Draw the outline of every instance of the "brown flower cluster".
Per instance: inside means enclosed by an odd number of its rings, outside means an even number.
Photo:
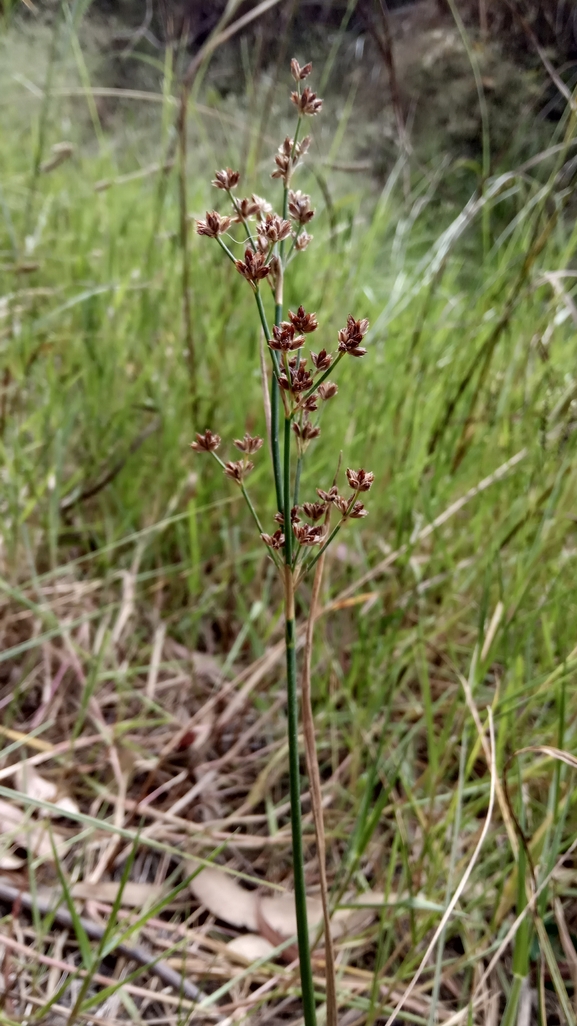
[[[223,190],[228,191],[236,187],[240,179],[240,173],[227,167],[226,169],[215,171],[215,178],[211,184],[215,187]]]
[[[291,524],[300,523],[299,511],[300,513],[300,506],[296,505],[291,508]],[[283,526],[284,526],[284,514],[281,512],[277,512],[274,516],[273,520]]]
[[[318,388],[318,392],[320,397],[324,402],[334,397],[338,392],[338,387],[336,383],[327,381],[320,384]]]
[[[332,361],[332,357],[324,348],[317,354],[311,351],[311,360],[316,369],[316,370],[324,372],[330,368]]]
[[[306,524],[297,524],[293,526],[293,532],[298,541],[301,545],[310,546],[322,543],[326,536],[326,529],[324,525],[313,526]]]
[[[273,339],[268,340],[268,345],[272,350],[283,352],[295,351],[302,348],[305,343],[304,335],[297,335],[295,325],[289,321],[273,326]]]
[[[298,252],[303,251],[307,249],[310,243],[313,239],[312,235],[305,231],[301,231],[295,238],[294,247]]]
[[[277,166],[275,171],[271,175],[272,178],[281,178],[288,186],[293,171],[298,164],[301,158],[309,149],[311,140],[309,136],[305,136],[300,142],[296,142],[289,137],[286,137],[279,147],[274,159]]]
[[[309,390],[313,385],[313,380],[312,376],[306,367],[306,359],[298,359],[298,357],[289,361],[288,366],[288,375],[284,369],[279,376],[279,386],[285,391],[291,392],[297,396]]]
[[[323,502],[305,502],[302,507],[305,514],[308,518],[314,521],[318,521],[325,516],[327,505]]]
[[[296,314],[289,310],[289,320],[296,330],[305,334],[314,332],[318,327],[318,321],[315,313],[306,313],[302,304],[297,310]]]
[[[342,519],[361,519],[367,516],[368,512],[363,503],[357,500],[358,493],[362,491],[369,491],[374,481],[374,473],[363,469],[355,470],[348,468],[346,472],[348,481],[355,494],[349,499],[340,495],[337,486],[333,485],[328,491],[317,489],[317,494],[324,504],[331,504],[340,512]]]
[[[320,427],[312,424],[308,418],[305,418],[300,425],[296,420],[293,424],[293,430],[300,445],[300,453],[304,452],[312,440],[320,436]]]
[[[349,468],[347,468],[346,473],[349,485],[354,491],[359,492],[369,491],[374,481],[374,473],[360,469],[356,471]]]
[[[214,433],[207,428],[203,434],[197,433],[195,441],[191,443],[191,448],[198,452],[204,451],[209,452],[214,452],[220,447],[221,439],[219,435]]]
[[[198,220],[196,230],[198,235],[214,238],[228,230],[232,222],[232,217],[220,215],[216,210],[211,212],[206,212],[205,220]]]
[[[275,550],[278,550],[284,547],[285,541],[285,536],[282,530],[280,528],[271,535],[264,533],[260,534],[262,539],[267,546]]]
[[[285,239],[290,235],[292,230],[290,221],[285,220],[275,213],[267,213],[264,219],[260,224],[258,228],[259,236],[264,237],[268,243],[276,243]]]
[[[255,288],[259,281],[268,276],[271,270],[270,264],[266,263],[265,255],[260,252],[255,252],[250,248],[245,249],[244,261],[236,260],[235,265],[240,274]]]
[[[311,72],[313,66],[311,62],[307,63],[301,67],[296,59],[292,58],[290,66],[293,79],[297,82],[306,79]]]
[[[258,436],[251,436],[246,432],[243,439],[235,439],[234,444],[236,448],[248,455],[254,454],[262,447],[264,443],[262,438]]]
[[[339,344],[338,347],[339,351],[355,357],[361,357],[365,355],[368,350],[360,345],[368,329],[369,325],[368,319],[355,320],[351,314],[347,319],[347,326],[343,329],[339,330],[338,335]]]
[[[289,190],[289,198],[288,209],[291,217],[301,225],[306,225],[314,216],[314,211],[310,205],[310,196],[300,191]]]
[[[291,92],[291,99],[297,108],[300,116],[312,116],[317,115],[321,111],[324,101],[316,96],[318,95],[307,86],[301,93],[295,92]]]
[[[240,485],[248,474],[254,469],[254,464],[249,460],[246,459],[235,462],[229,460],[224,466],[224,474],[236,483]]]

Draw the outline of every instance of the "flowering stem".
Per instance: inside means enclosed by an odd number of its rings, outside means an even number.
[[[283,192],[283,211],[282,216],[285,221],[287,219],[288,209],[289,187],[290,182],[285,180]],[[299,115],[297,122],[290,159],[292,166],[292,161],[296,148],[301,121],[301,116]],[[284,244],[285,240],[280,241],[280,252],[279,252],[281,264],[282,266],[284,255]],[[299,95],[300,93],[300,83],[298,87]],[[288,174],[290,175],[290,166]],[[282,318],[282,309],[281,311],[281,320]]]
[[[271,444],[273,463],[273,470],[278,512],[283,512],[283,492],[279,435],[279,389],[277,377],[279,373],[279,365],[277,353],[269,349],[273,366],[273,370],[271,386]],[[266,339],[271,338],[261,296],[258,287],[255,291],[255,297],[261,322]]]
[[[313,392],[317,390],[320,384],[327,378],[329,374],[333,373],[336,367],[342,358],[344,354],[339,352],[329,368],[316,380],[314,384],[302,397],[301,403],[305,401]]]
[[[295,905],[304,1020],[305,1026],[316,1026],[316,1013],[308,928],[304,868],[298,739],[298,704],[296,670],[295,617],[293,571],[288,563],[285,567],[285,633],[287,676],[288,734],[289,754],[289,779],[294,879]],[[285,539],[290,534],[290,518],[289,529],[285,529]]]
[[[263,534],[263,529],[259,519],[258,515],[255,510],[251,500],[243,482],[241,482],[241,487],[242,493],[248,506],[254,521],[260,534]]]
[[[345,513],[342,517],[316,555],[303,569],[303,575],[311,569],[315,565],[331,543],[347,519],[357,500],[359,492],[356,489],[349,503]]]
[[[256,247],[248,224],[244,217],[241,216],[239,204],[230,189],[226,191],[236,212],[244,228],[247,239],[253,251],[256,251]]]
[[[293,506],[298,506],[299,499],[300,481],[302,466],[302,458],[303,460],[302,453],[298,455],[295,474],[294,497],[293,502]]]
[[[319,551],[315,556],[303,569],[303,575],[309,571],[315,565],[331,543],[340,530],[345,521],[346,517],[343,517],[335,527]]]
[[[291,438],[291,429],[292,417],[285,417],[284,430],[284,459],[283,463],[284,475],[284,507],[283,512],[285,540],[285,562],[290,568],[292,561],[292,531],[291,508],[290,454]]]

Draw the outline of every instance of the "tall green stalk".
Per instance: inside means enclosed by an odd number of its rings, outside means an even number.
[[[287,685],[289,765],[289,779],[295,904],[304,1022],[306,1026],[316,1026],[316,1013],[308,928],[304,866],[298,738],[299,713],[298,708],[296,655],[296,641],[293,573],[287,558],[285,569],[285,630]],[[285,537],[290,537],[290,527],[285,532]]]

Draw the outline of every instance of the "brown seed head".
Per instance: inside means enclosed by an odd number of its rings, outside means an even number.
[[[243,439],[235,439],[234,444],[236,448],[248,455],[256,453],[263,446],[263,439],[258,436],[251,436],[246,432]]]
[[[347,323],[346,327],[338,331],[339,351],[357,357],[361,357],[365,355],[367,350],[360,345],[369,327],[369,321],[365,318],[357,321],[350,314],[347,319]]]
[[[235,265],[240,274],[248,280],[253,286],[257,284],[259,280],[266,278],[270,271],[270,265],[266,264],[264,254],[260,252],[255,252],[250,248],[245,249],[245,258],[244,262],[239,260],[235,261]]]
[[[356,471],[349,468],[347,468],[346,473],[349,485],[353,490],[362,492],[369,491],[374,481],[374,473],[360,469]]]
[[[313,412],[318,410],[318,402],[319,396],[318,391],[310,395],[303,401],[302,406],[303,411],[307,413]]]
[[[304,443],[308,443],[320,435],[321,431],[319,427],[312,424],[310,421],[306,420],[301,426],[296,422],[293,423],[293,430],[298,439]]]
[[[254,465],[249,459],[236,462],[227,462],[225,465],[224,472],[226,476],[240,485],[242,482],[244,477],[254,469]]]
[[[295,143],[290,137],[286,137],[279,147],[275,157],[276,169],[270,177],[283,179],[288,186],[292,172],[299,162],[301,157],[308,151],[311,140],[309,136],[303,138],[300,142]]]
[[[306,334],[315,331],[318,327],[318,321],[315,313],[306,313],[302,304],[298,309],[296,314],[289,310],[289,320],[296,330]]]
[[[288,208],[292,218],[302,225],[307,224],[313,218],[315,213],[310,204],[310,196],[300,191],[289,190],[289,201]]]
[[[214,238],[228,230],[232,221],[231,217],[221,215],[215,211],[205,213],[205,220],[197,220],[197,234]]]
[[[331,366],[332,360],[332,356],[323,348],[318,355],[311,351],[311,359],[314,366],[318,371],[326,371]]]
[[[291,99],[301,115],[312,116],[317,115],[321,111],[323,104],[323,100],[317,97],[317,94],[310,89],[310,87],[305,87],[300,95],[296,92],[291,92]]]
[[[300,523],[299,511],[300,513],[300,506],[296,505],[291,508],[291,524]],[[277,512],[274,516],[274,520],[281,525],[284,525],[284,516],[282,512]]]
[[[285,541],[284,533],[279,529],[272,535],[262,533],[261,538],[267,546],[277,550],[281,549],[284,545]]]
[[[317,502],[303,503],[303,510],[306,516],[312,520],[317,521],[324,517],[327,508],[325,503]]]
[[[344,517],[347,513],[350,503],[350,501],[343,497],[339,495],[334,499],[334,505]]]
[[[358,501],[354,503],[354,504],[348,516],[353,519],[360,519],[366,517],[368,513],[362,502]]]
[[[317,493],[323,502],[327,502],[334,503],[337,498],[339,494],[337,486],[331,486],[328,492],[317,488]]]
[[[309,62],[301,67],[296,59],[291,59],[291,72],[293,79],[297,82],[306,79],[311,72],[313,65]]]
[[[295,239],[295,249],[300,252],[306,250],[312,241],[314,237],[306,231],[301,231]]]
[[[221,442],[221,437],[209,430],[207,428],[203,434],[196,433],[196,441],[190,444],[192,449],[198,452],[204,451],[209,452],[213,452],[217,450]]]
[[[276,243],[285,239],[291,234],[291,225],[290,221],[282,219],[280,216],[274,213],[267,213],[264,220],[260,224],[258,230],[269,242]]]
[[[330,399],[335,396],[338,392],[338,386],[336,383],[327,381],[320,384],[318,388],[318,392],[322,400],[326,401]]]
[[[217,188],[224,190],[230,190],[236,187],[240,178],[240,173],[227,167],[226,169],[215,171],[215,178],[211,184]]]
[[[258,218],[261,220],[268,213],[272,213],[272,205],[265,199],[255,194],[252,194],[252,201],[257,205],[258,209]]]
[[[254,198],[245,197],[236,201],[236,206],[237,214],[233,219],[234,222],[238,223],[251,217],[258,213],[260,209],[259,205]]]
[[[292,373],[292,391],[299,394],[308,390],[313,384],[313,380],[311,375],[304,365],[305,361],[301,361],[300,367]]]
[[[307,524],[295,524],[293,530],[295,536],[301,545],[313,545],[320,544],[324,539],[326,532],[324,525],[314,527]]]
[[[278,326],[273,326],[273,340],[268,340],[267,344],[271,349],[284,352],[295,351],[301,349],[305,343],[305,339],[303,335],[296,335],[294,325],[289,322],[283,322]]]

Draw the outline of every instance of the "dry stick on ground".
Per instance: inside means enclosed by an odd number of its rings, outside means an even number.
[[[140,947],[133,948],[123,943],[119,943],[114,952],[146,967],[166,985],[170,986],[190,1000],[199,1001],[205,997],[204,993],[194,984],[162,961],[151,964],[151,954]],[[13,904],[18,903],[30,912],[33,908],[42,916],[50,914],[58,925],[74,930],[74,923],[68,910],[62,908],[54,909],[53,900],[44,898],[39,895],[32,896],[31,894],[0,880],[0,900]],[[98,941],[102,940],[105,933],[105,928],[85,918],[80,918],[81,925],[89,938]],[[0,946],[6,943],[6,938],[0,934]]]
[[[311,669],[314,629],[316,613],[322,580],[325,556],[323,554],[317,564],[314,577],[306,635],[302,676],[302,716],[305,753],[317,847],[325,947],[326,979],[327,1026],[338,1026],[338,1011],[334,951],[332,939],[326,868],[326,849],[324,829],[321,783],[316,746],[314,721],[311,698]]]

